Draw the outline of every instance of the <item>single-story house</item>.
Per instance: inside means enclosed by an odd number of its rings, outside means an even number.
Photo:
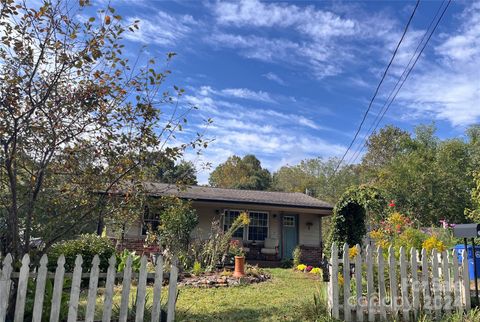
[[[174,185],[159,183],[145,183],[146,190],[150,197],[174,196],[191,201],[193,207],[197,212],[199,223],[193,234],[197,238],[209,239],[212,221],[220,220],[225,230],[241,212],[246,212],[250,218],[250,224],[243,229],[239,229],[233,237],[240,240],[248,251],[246,258],[274,260],[291,259],[294,248],[299,245],[302,250],[302,260],[307,263],[318,264],[322,257],[323,246],[322,225],[322,218],[332,214],[333,207],[328,203],[302,193],[290,193],[216,188],[203,186],[188,186],[183,189],[179,189]],[[145,218],[124,231],[123,247],[143,251],[143,246],[146,235],[146,227],[154,218]],[[272,247],[273,251],[261,250],[266,247]]]

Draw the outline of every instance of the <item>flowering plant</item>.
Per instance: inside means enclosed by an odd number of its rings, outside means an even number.
[[[422,247],[426,249],[428,253],[434,249],[436,249],[440,252],[442,252],[447,249],[446,248],[443,242],[436,237],[438,236],[433,235],[427,239],[423,242]]]
[[[314,267],[310,265],[308,266],[307,266],[305,270],[307,271],[305,272],[310,272],[313,268]]]
[[[303,271],[308,267],[306,265],[302,264],[301,264],[297,266],[297,270],[302,271]]]
[[[230,241],[229,248],[229,253],[235,256],[244,256],[244,251],[242,246],[239,240],[233,239]]]
[[[352,246],[354,247],[349,248],[349,259],[353,259],[354,258],[358,255],[358,251],[356,247],[357,246]]]
[[[316,268],[312,268],[310,272],[310,273],[314,274],[319,275],[322,273],[321,269],[318,267],[314,267]]]

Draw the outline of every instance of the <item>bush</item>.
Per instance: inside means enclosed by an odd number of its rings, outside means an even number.
[[[301,264],[301,255],[302,257],[301,249],[298,245],[294,250],[292,254],[293,260],[293,266],[296,267]]]
[[[92,261],[95,255],[99,255],[100,263],[99,267],[101,272],[106,272],[109,264],[108,262],[111,256],[115,254],[115,248],[112,242],[107,238],[98,236],[94,234],[83,234],[78,237],[78,239],[65,241],[53,245],[48,253],[49,261],[49,268],[53,271],[56,267],[58,258],[63,254],[65,257],[65,268],[67,272],[72,272],[75,266],[76,255],[81,255],[83,260],[82,268],[84,272],[90,272]]]

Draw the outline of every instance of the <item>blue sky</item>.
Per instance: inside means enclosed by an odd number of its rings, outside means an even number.
[[[411,1],[348,1],[322,2],[318,1],[268,2],[247,0],[234,2],[222,1],[113,1],[112,4],[128,23],[140,18],[140,31],[126,35],[129,54],[134,55],[145,45],[146,55],[164,57],[166,52],[173,51],[178,54],[169,67],[173,70],[171,81],[187,90],[182,104],[194,104],[200,108],[190,115],[186,134],[202,130],[204,118],[213,118],[213,124],[207,128],[206,136],[215,140],[199,158],[193,153],[187,153],[186,158],[195,161],[200,169],[203,162],[211,162],[214,167],[232,154],[243,155],[253,152],[271,172],[286,164],[295,164],[304,158],[341,156],[350,142],[415,4]],[[441,138],[461,136],[469,125],[480,122],[480,1],[455,1],[451,5],[415,69],[381,123],[392,124],[411,131],[416,125],[435,123]],[[390,72],[360,136],[363,137],[421,38],[441,1],[422,1]],[[209,170],[199,170],[199,183],[206,183]]]

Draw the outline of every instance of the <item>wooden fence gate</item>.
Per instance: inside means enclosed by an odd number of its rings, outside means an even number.
[[[444,251],[439,253],[434,249],[430,254],[423,248],[419,255],[417,250],[412,248],[408,257],[404,248],[400,248],[398,260],[391,246],[386,254],[381,248],[366,247],[362,255],[362,250],[358,244],[355,258],[349,258],[349,249],[347,243],[343,247],[343,256],[339,258],[338,246],[334,242],[332,246],[330,264],[330,279],[328,287],[328,304],[331,315],[338,319],[342,318],[346,321],[386,321],[387,317],[392,318],[417,321],[420,314],[428,314],[438,318],[443,314],[455,311],[467,311],[471,309],[470,294],[470,285],[467,256],[463,256],[460,264],[456,253]]]
[[[164,259],[160,255],[157,259],[154,273],[147,273],[147,258],[142,255],[139,273],[132,271],[132,258],[129,257],[122,272],[117,272],[115,255],[110,258],[107,273],[99,273],[99,267],[100,261],[98,255],[93,258],[90,273],[82,273],[82,256],[77,255],[73,273],[66,273],[64,268],[65,258],[62,254],[58,259],[55,273],[49,273],[47,267],[48,259],[45,254],[41,259],[39,268],[33,271],[30,267],[30,260],[29,255],[24,255],[19,272],[13,272],[12,258],[9,253],[4,259],[0,275],[0,322],[5,322],[13,279],[18,278],[14,316],[14,322],[24,322],[28,282],[34,281],[35,288],[32,317],[32,322],[41,322],[43,312],[47,279],[53,279],[53,290],[51,296],[51,304],[49,308],[51,322],[59,321],[63,295],[64,298],[64,283],[65,277],[71,278],[71,284],[68,302],[68,322],[79,320],[78,312],[82,279],[88,279],[88,294],[86,298],[86,306],[83,319],[89,322],[93,322],[95,318],[95,310],[98,298],[102,300],[102,321],[110,321],[112,317],[112,311],[114,307],[115,285],[115,279],[122,279],[120,305],[115,305],[118,309],[118,322],[125,322],[134,315],[136,321],[144,321],[147,289],[147,278],[154,279],[153,288],[153,300],[151,308],[151,321],[161,321],[161,296],[164,271]],[[178,270],[175,258],[170,268],[167,309],[167,322],[174,321]],[[132,278],[137,278],[137,288],[133,313],[130,304]],[[98,285],[99,278],[105,278],[104,296],[98,297]]]

